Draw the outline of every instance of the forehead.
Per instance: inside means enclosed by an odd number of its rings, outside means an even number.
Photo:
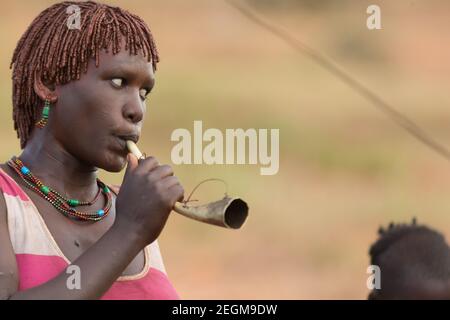
[[[137,55],[133,54],[130,54],[130,51],[125,50],[125,42],[122,38],[121,51],[113,55],[111,47],[106,53],[106,50],[101,50],[99,53],[99,64],[97,68],[95,68],[95,63],[89,63],[88,69],[97,69],[98,72],[110,71],[113,72],[123,72],[132,73],[140,77],[144,77],[152,81],[154,80],[154,73],[153,68],[152,61],[148,61],[148,57],[144,57],[144,56],[140,51]]]

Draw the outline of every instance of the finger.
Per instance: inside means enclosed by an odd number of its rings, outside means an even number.
[[[175,201],[182,202],[184,199],[184,189],[180,184],[176,184],[169,188],[170,192],[173,192],[173,194],[176,198],[177,200]]]
[[[127,153],[127,165],[125,175],[126,176],[130,173],[134,171],[138,166],[138,159],[133,154],[129,153],[128,155]]]
[[[169,177],[165,177],[162,181],[165,187],[166,188],[168,189],[177,184],[180,184],[178,178],[175,176],[167,176]]]
[[[158,160],[154,157],[151,156],[146,158],[138,161],[140,162],[139,163],[138,170],[144,172],[149,172],[155,168],[159,166],[159,164]]]
[[[161,178],[161,179],[169,176],[173,176],[174,173],[172,167],[168,165],[161,165],[152,172],[155,176],[156,177]]]

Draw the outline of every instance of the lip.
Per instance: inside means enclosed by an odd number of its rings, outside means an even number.
[[[127,140],[134,141],[132,142],[137,143],[139,139],[139,135],[135,134],[127,134],[123,135],[117,135],[118,138],[124,140],[126,142]]]
[[[139,135],[135,134],[127,134],[125,135],[116,135],[117,140],[119,143],[120,149],[125,151],[126,153],[128,150],[126,142],[128,140],[132,141],[135,143],[137,143],[139,139]]]

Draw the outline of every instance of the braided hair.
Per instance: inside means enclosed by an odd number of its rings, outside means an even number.
[[[123,9],[91,1],[82,2],[76,1],[65,1],[51,6],[40,13],[34,20],[25,32],[19,41],[14,52],[10,66],[13,70],[13,112],[14,128],[20,141],[20,147],[24,148],[33,130],[35,123],[39,117],[43,103],[34,90],[35,77],[39,76],[43,82],[58,85],[62,85],[74,80],[79,80],[82,72],[86,73],[90,59],[94,59],[98,68],[100,51],[111,49],[113,54],[117,54],[121,49],[122,37],[125,37],[125,50],[134,55],[141,53],[151,62],[154,72],[159,61],[158,52],[149,28],[141,18]],[[80,28],[68,28],[68,8],[75,5],[80,9]]]

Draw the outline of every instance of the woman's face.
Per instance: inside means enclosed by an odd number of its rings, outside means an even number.
[[[99,65],[97,69],[93,58],[89,63],[87,73],[81,75],[80,79],[54,88],[58,99],[51,112],[50,117],[52,121],[51,129],[57,141],[73,156],[84,163],[113,172],[121,171],[126,163],[127,150],[125,141],[129,139],[137,142],[140,136],[146,105],[144,99],[154,86],[155,79],[152,66],[143,55],[131,55],[122,48],[121,52],[115,55],[111,53],[101,52]]]

